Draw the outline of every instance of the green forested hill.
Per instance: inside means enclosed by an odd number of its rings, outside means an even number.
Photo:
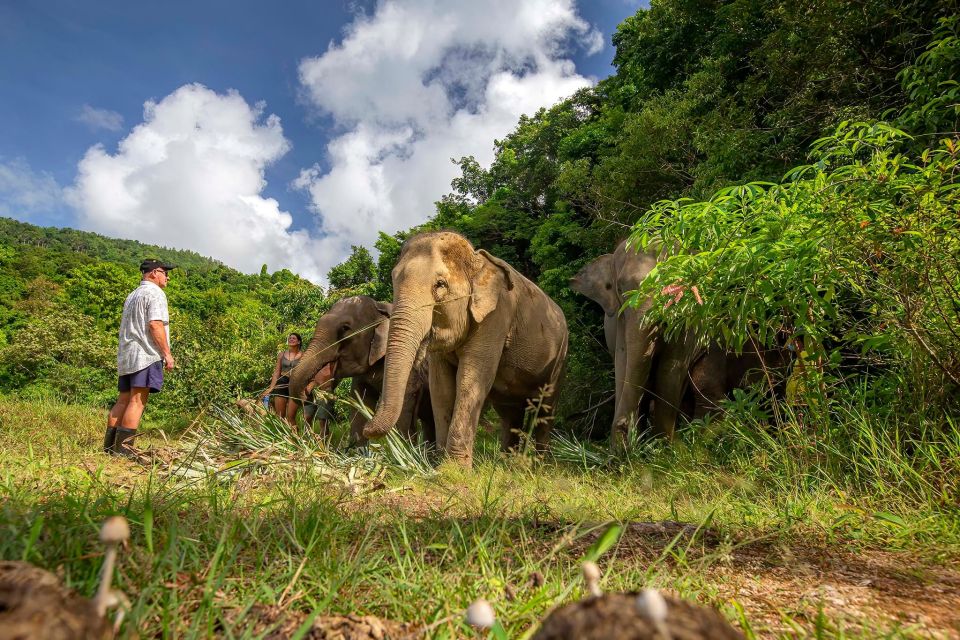
[[[183,413],[266,386],[277,349],[288,331],[309,329],[328,303],[323,290],[285,270],[249,276],[192,252],[167,249],[70,229],[44,228],[0,218],[0,390],[21,394],[53,396],[66,400],[106,404],[115,397],[115,362],[116,336],[123,300],[139,281],[138,265],[145,256],[158,257],[177,263],[167,290],[171,311],[172,340],[179,367],[170,377],[171,393],[161,394],[156,404],[161,412]]]
[[[41,256],[51,260],[58,256],[68,257],[75,262],[113,262],[121,264],[138,264],[143,256],[153,256],[173,263],[187,270],[200,270],[223,269],[239,276],[240,274],[219,262],[191,251],[174,249],[145,244],[138,241],[110,238],[94,233],[66,228],[40,227],[0,216],[0,245],[15,248],[22,257],[22,266],[28,266],[32,260]],[[45,269],[43,273],[54,274],[56,270]],[[31,265],[34,270],[39,268]]]

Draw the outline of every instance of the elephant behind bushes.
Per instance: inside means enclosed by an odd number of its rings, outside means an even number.
[[[630,291],[636,290],[665,254],[656,250],[638,251],[623,240],[612,253],[603,255],[583,267],[570,281],[571,288],[601,305],[605,313],[604,322],[605,338],[615,366],[615,409],[610,442],[615,451],[623,451],[629,441],[629,429],[651,405],[649,421],[655,432],[672,440],[679,415],[698,418],[718,409],[723,399],[732,391],[768,377],[778,394],[782,389],[784,374],[789,364],[789,357],[785,349],[760,350],[749,346],[740,354],[731,353],[715,345],[703,348],[695,332],[687,331],[676,337],[667,339],[658,325],[642,325],[643,316],[653,302],[647,298],[639,307],[623,306]]]

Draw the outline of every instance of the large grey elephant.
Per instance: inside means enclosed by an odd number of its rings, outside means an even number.
[[[517,446],[529,403],[541,401],[532,425],[537,448],[543,450],[547,445],[568,347],[567,325],[561,310],[542,290],[505,262],[482,250],[475,250],[466,238],[450,231],[418,234],[405,242],[393,273],[394,309],[389,330],[382,401],[377,413],[363,430],[366,437],[380,437],[392,428],[399,418],[408,378],[418,359],[426,356],[438,445],[450,457],[467,466],[472,464],[473,446],[481,412],[487,399],[501,418],[501,445],[505,450]]]
[[[729,353],[718,347],[703,348],[692,331],[671,339],[664,338],[659,326],[640,326],[644,315],[653,302],[647,298],[638,308],[628,307],[621,309],[629,292],[637,289],[664,254],[653,251],[638,252],[621,241],[613,253],[601,256],[581,269],[571,280],[571,288],[600,304],[605,313],[604,326],[606,343],[615,363],[615,409],[611,437],[613,448],[620,451],[627,446],[630,428],[651,405],[649,420],[655,431],[672,440],[678,417],[682,413],[688,417],[699,418],[718,408],[722,400],[734,389],[750,384],[770,370],[781,371],[786,361],[785,353],[779,349],[761,353],[753,347],[740,354]]]
[[[333,364],[334,387],[339,380],[351,378],[353,395],[358,395],[372,413],[380,397],[392,305],[366,296],[355,296],[338,301],[317,322],[313,336],[301,360],[290,374],[290,397],[302,398],[307,383],[328,364]],[[434,424],[427,382],[426,367],[424,362],[410,378],[400,397],[401,407],[397,425],[404,434],[413,438],[416,432],[416,421],[419,416],[423,427],[423,440],[431,443],[435,442]],[[351,420],[351,443],[364,444],[362,429],[367,419],[356,410]]]
[[[691,332],[671,340],[664,339],[658,325],[641,326],[641,319],[652,303],[648,298],[638,307],[621,308],[629,291],[635,290],[657,264],[659,255],[656,251],[638,252],[621,241],[613,253],[604,255],[587,265],[571,279],[571,288],[599,303],[605,312],[604,324],[606,341],[615,363],[615,407],[610,445],[618,452],[628,447],[630,427],[638,420],[642,397],[646,391],[656,399],[650,421],[654,429],[669,439],[673,436],[689,369],[696,353],[696,338]],[[655,362],[657,371],[652,371]]]

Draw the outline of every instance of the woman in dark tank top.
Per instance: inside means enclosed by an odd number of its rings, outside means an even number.
[[[291,333],[287,339],[287,350],[278,354],[275,368],[269,385],[261,397],[271,393],[271,404],[275,412],[282,417],[286,415],[289,392],[289,374],[297,365],[302,357],[301,347],[303,338],[297,333]]]

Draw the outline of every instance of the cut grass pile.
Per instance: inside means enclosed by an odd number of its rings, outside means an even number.
[[[134,604],[124,628],[143,637],[200,638],[213,636],[249,638],[304,634],[316,616],[357,613],[414,625],[421,636],[479,637],[462,622],[462,610],[478,596],[491,601],[510,638],[525,637],[552,606],[582,596],[579,562],[598,556],[607,591],[654,585],[715,606],[752,637],[956,637],[960,632],[960,522],[951,475],[910,477],[925,461],[895,459],[884,440],[872,436],[877,459],[858,462],[836,443],[824,442],[821,450],[802,449],[790,434],[777,437],[748,426],[715,423],[671,448],[648,444],[632,459],[612,466],[601,448],[569,438],[559,440],[553,457],[501,456],[492,433],[480,438],[475,470],[425,464],[425,455],[394,440],[368,453],[330,451],[310,434],[292,435],[270,417],[253,420],[223,410],[200,417],[186,434],[163,434],[159,425],[146,425],[143,445],[158,450],[156,465],[150,469],[98,454],[104,413],[91,408],[0,400],[0,558],[27,560],[60,573],[68,585],[91,595],[101,560],[96,534],[103,517],[120,512],[130,520],[133,538],[121,561],[118,582]],[[934,464],[947,471],[960,460],[947,437],[940,438]]]

